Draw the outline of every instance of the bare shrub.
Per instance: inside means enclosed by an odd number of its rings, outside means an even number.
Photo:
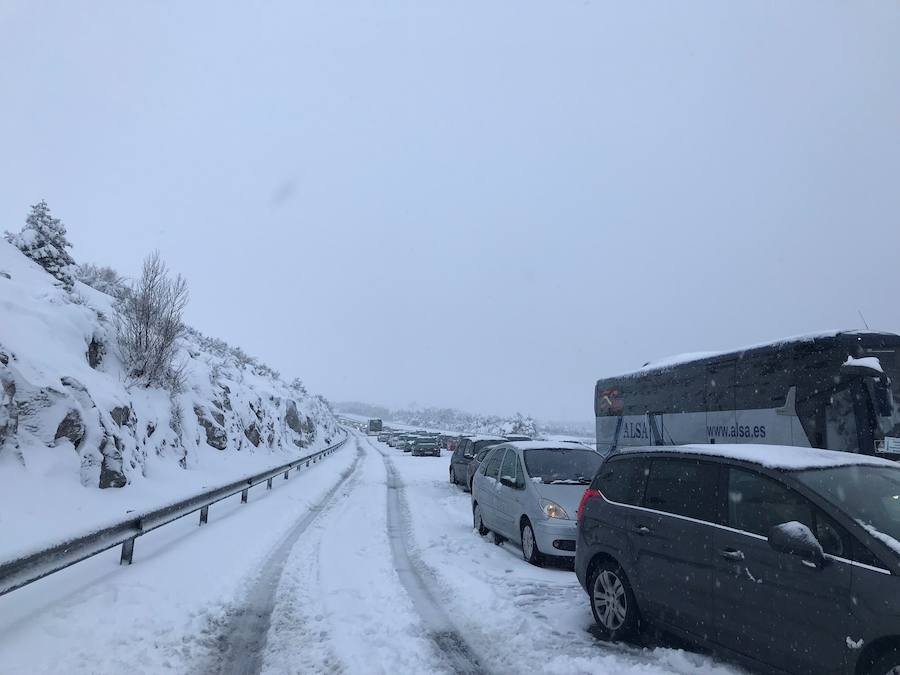
[[[184,366],[176,363],[179,339],[187,333],[182,317],[189,298],[186,281],[179,275],[171,277],[157,250],[145,259],[141,276],[132,286],[129,293],[121,299],[118,305],[117,330],[119,342],[131,377],[144,382],[147,386],[160,385],[175,390],[183,386]]]

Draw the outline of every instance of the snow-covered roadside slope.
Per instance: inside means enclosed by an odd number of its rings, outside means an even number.
[[[0,479],[4,488],[0,503],[0,560],[122,517],[125,512],[150,508],[325,447],[342,434],[323,400],[287,385],[271,370],[242,358],[240,352],[191,330],[178,356],[185,363],[185,388],[175,395],[161,388],[148,388],[128,383],[115,339],[113,298],[78,282],[69,293],[53,277],[5,241],[0,241]]]

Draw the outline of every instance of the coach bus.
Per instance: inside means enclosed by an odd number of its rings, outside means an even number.
[[[383,424],[382,420],[377,418],[373,418],[368,420],[368,435],[376,435],[383,430]]]
[[[675,445],[698,443],[751,443],[823,448],[900,458],[900,335],[879,332],[847,331],[788,339],[731,352],[678,357],[656,364],[648,364],[636,372],[597,381],[595,391],[597,450],[606,454],[624,446]]]

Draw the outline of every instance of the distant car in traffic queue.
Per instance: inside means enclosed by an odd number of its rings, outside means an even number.
[[[827,450],[781,446],[717,445],[624,448],[607,459],[585,493],[578,511],[576,574],[588,597],[599,632],[608,639],[634,639],[640,626],[652,625],[759,670],[793,673],[843,673],[857,675],[887,675],[900,672],[900,465],[880,458]]]
[[[467,491],[469,490],[468,475],[468,464],[484,447],[506,442],[506,439],[500,436],[478,435],[461,437],[451,457],[449,471],[449,479],[452,484],[460,485]]]
[[[421,438],[411,442],[411,452],[412,456],[431,456],[440,457],[441,453],[441,449],[437,441],[432,438]]]
[[[491,449],[474,475],[472,486],[472,507],[474,527],[482,537],[489,532],[520,545],[524,560],[540,567],[549,557],[573,558],[576,546],[576,510],[581,498],[603,461],[603,457],[592,449],[573,445],[539,441],[503,443]]]

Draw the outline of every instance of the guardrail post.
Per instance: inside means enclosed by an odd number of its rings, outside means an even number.
[[[209,509],[208,505],[202,507],[200,511],[200,516],[199,525],[201,526],[208,523],[208,509]]]
[[[135,538],[130,538],[123,542],[121,552],[120,561],[120,565],[128,565],[132,564],[134,545]]]
[[[289,468],[284,474],[284,479],[287,480],[289,476]]]
[[[267,481],[267,489],[270,490],[272,489],[272,478],[269,478]]]
[[[241,493],[241,503],[243,504],[247,503],[248,495],[248,489],[244,489]]]

